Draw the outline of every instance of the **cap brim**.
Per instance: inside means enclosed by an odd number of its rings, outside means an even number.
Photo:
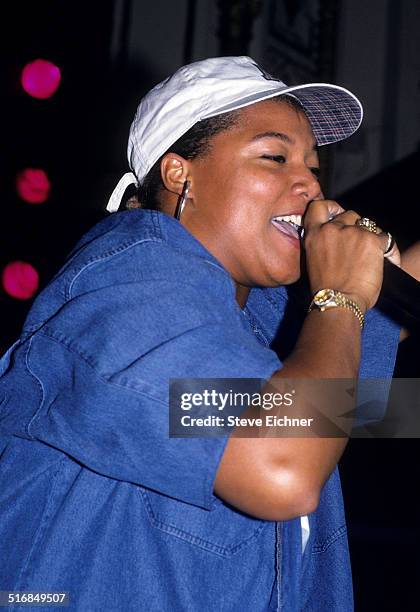
[[[346,89],[335,85],[322,83],[309,84],[287,87],[281,87],[249,95],[216,110],[201,118],[203,119],[240,109],[258,102],[289,93],[296,97],[301,104],[310,122],[318,145],[322,146],[343,140],[351,136],[359,127],[363,118],[363,108],[357,97]]]

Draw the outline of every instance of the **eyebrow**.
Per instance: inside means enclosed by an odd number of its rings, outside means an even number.
[[[271,131],[266,131],[268,132],[261,133],[254,136],[251,140],[252,142],[260,140],[266,138],[276,138],[285,143],[293,145],[295,144],[295,141],[286,134],[281,132]],[[317,144],[315,141],[313,148],[313,150],[317,150]]]

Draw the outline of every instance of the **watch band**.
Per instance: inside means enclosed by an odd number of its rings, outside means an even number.
[[[362,312],[357,303],[346,296],[342,293],[336,290],[327,288],[328,289],[322,289],[316,292],[308,309],[308,313],[314,310],[320,310],[321,312],[331,308],[341,307],[350,310],[357,318],[360,324],[361,329],[363,329],[365,320]]]

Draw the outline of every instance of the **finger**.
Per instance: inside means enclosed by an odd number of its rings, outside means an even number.
[[[347,210],[335,216],[332,220],[333,222],[340,223],[347,226],[351,225],[355,225],[356,221],[360,218],[360,215],[356,212],[352,210]]]
[[[399,250],[392,236],[388,232],[384,232],[379,226],[376,226],[375,231],[373,231],[362,225],[357,227],[361,230],[378,236],[384,256],[395,265],[400,266],[401,264],[401,255]],[[390,249],[390,242],[391,241],[392,246]]]
[[[329,200],[313,200],[309,205],[305,213],[303,223],[306,231],[314,227],[318,227],[334,218],[345,210],[338,204],[339,203]]]
[[[397,245],[394,240],[393,247],[389,250],[389,234],[383,231],[380,236],[383,241],[384,257],[386,258],[394,264],[400,267],[401,263],[401,255]]]

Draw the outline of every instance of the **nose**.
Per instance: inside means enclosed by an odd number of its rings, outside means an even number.
[[[292,179],[292,191],[294,195],[301,196],[305,198],[308,202],[312,200],[320,197],[321,191],[319,180],[311,170],[305,166],[306,167],[301,169],[295,173]]]

